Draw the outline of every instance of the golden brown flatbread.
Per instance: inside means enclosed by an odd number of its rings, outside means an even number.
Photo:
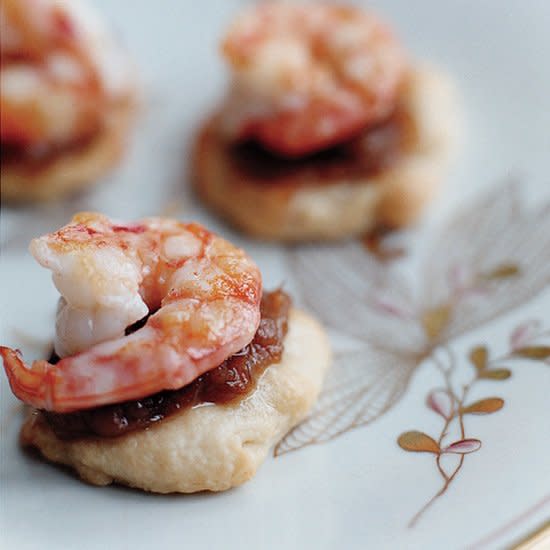
[[[399,108],[406,112],[412,127],[413,138],[408,140],[401,155],[390,165],[373,173],[362,166],[357,158],[344,155],[342,160],[331,162],[328,170],[324,159],[315,167],[315,158],[309,159],[298,169],[287,170],[283,164],[262,170],[244,170],[232,147],[219,132],[216,117],[207,122],[199,132],[194,155],[194,185],[200,197],[220,215],[245,232],[256,237],[273,240],[292,241],[340,239],[365,233],[379,225],[398,227],[410,224],[418,218],[441,184],[458,131],[458,109],[453,87],[445,76],[432,68],[417,67],[411,74],[404,90]],[[278,163],[292,163],[281,158]]]
[[[178,413],[147,429],[111,439],[91,439],[75,441],[63,441],[57,438],[39,411],[33,411],[22,428],[21,439],[23,445],[36,447],[48,460],[70,466],[87,482],[98,485],[105,485],[115,482],[159,493],[208,491],[222,491],[241,484],[251,478],[264,460],[270,448],[286,433],[304,418],[316,400],[321,388],[324,375],[329,366],[331,354],[326,332],[314,319],[300,311],[292,309],[289,318],[289,330],[285,339],[285,348],[281,362],[267,367],[253,393],[237,404],[223,405],[204,405]]]
[[[2,162],[1,171],[1,196],[2,202],[14,203],[51,200],[80,190],[95,182],[104,175],[117,163],[125,149],[128,134],[136,109],[136,101],[129,100],[114,107],[101,130],[89,143],[57,153],[54,158],[48,159],[38,166],[25,163],[23,158],[20,162]]]

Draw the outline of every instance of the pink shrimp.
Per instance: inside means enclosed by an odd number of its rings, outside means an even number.
[[[377,123],[394,109],[397,94],[405,73],[406,63],[403,51],[387,27],[372,15],[355,8],[317,3],[293,4],[282,2],[267,2],[248,10],[233,24],[223,43],[223,52],[233,71],[233,90],[222,114],[225,132],[235,139],[256,139],[269,149],[284,156],[294,157],[312,153],[351,138],[369,125]]]
[[[118,60],[117,48],[108,38],[94,14],[76,1],[58,0],[2,0],[0,4],[0,51],[1,57],[0,78],[0,135],[2,143],[22,147],[61,145],[87,138],[99,129],[103,121],[102,117],[115,96],[108,89],[107,73],[125,75]]]
[[[29,366],[24,363],[19,351],[4,347],[0,351],[13,393],[24,402],[41,409],[67,412],[140,398],[163,390],[183,387],[242,348],[252,340],[260,320],[261,278],[258,268],[244,252],[200,226],[159,218],[151,218],[129,225],[118,224],[99,214],[83,213],[75,216],[71,223],[56,232],[33,240],[30,250],[40,263],[53,271],[53,280],[63,296],[58,313],[56,350],[63,358],[55,365],[41,359]],[[124,329],[144,317],[151,312],[144,326],[126,337]]]

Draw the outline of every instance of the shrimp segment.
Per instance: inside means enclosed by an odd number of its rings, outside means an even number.
[[[53,271],[54,283],[63,295],[62,316],[58,314],[56,352],[71,352],[54,366],[43,359],[26,366],[19,352],[2,346],[0,351],[13,393],[24,402],[42,409],[67,412],[140,398],[165,389],[178,389],[219,364],[251,341],[260,322],[261,277],[258,269],[244,252],[198,225],[152,217],[132,225],[119,225],[98,214],[85,213],[75,216],[71,223],[57,232],[34,240],[31,244],[31,250],[39,262]],[[128,336],[124,336],[126,327],[145,316],[152,311],[144,326]],[[72,314],[90,321],[79,324],[81,335],[72,327]],[[93,326],[107,318],[106,327]]]
[[[223,52],[233,71],[233,90],[223,114],[225,131],[235,139],[255,138],[273,152],[292,157],[315,152],[352,137],[366,127],[385,118],[394,109],[397,93],[405,73],[406,64],[403,52],[388,28],[374,17],[355,8],[314,3],[306,4],[293,4],[282,2],[267,2],[247,11],[233,24],[223,43]]]
[[[2,143],[20,147],[59,146],[90,137],[101,127],[103,114],[113,101],[129,94],[129,74],[118,48],[112,43],[94,14],[77,0],[2,0],[0,4],[0,135]]]

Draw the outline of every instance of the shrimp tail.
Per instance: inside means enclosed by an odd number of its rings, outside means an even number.
[[[34,361],[30,367],[23,361],[21,352],[4,346],[0,346],[0,356],[2,357],[4,369],[8,378],[11,389],[15,396],[26,403],[35,407],[49,409],[51,404],[51,387],[50,364],[46,361]]]

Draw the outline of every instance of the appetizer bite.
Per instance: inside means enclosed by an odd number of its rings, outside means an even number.
[[[0,0],[0,123],[2,200],[17,201],[50,199],[80,189],[100,177],[114,165],[122,153],[136,103],[135,84],[131,64],[94,14],[78,0]]]
[[[267,2],[248,9],[233,24],[222,42],[222,53],[232,72],[232,84],[224,103],[200,130],[195,149],[194,182],[199,195],[222,216],[246,232],[257,237],[290,241],[343,238],[364,233],[378,226],[400,227],[415,221],[434,194],[444,172],[455,130],[455,107],[451,85],[438,71],[412,63],[388,27],[372,14],[353,7],[320,3]]]
[[[281,290],[262,292],[262,278],[255,263],[242,251],[199,225],[152,217],[130,224],[119,224],[98,213],[80,213],[58,231],[33,240],[29,249],[39,263],[53,272],[53,280],[61,295],[57,312],[55,350],[50,360],[37,360],[28,366],[19,351],[0,346],[0,354],[14,395],[33,408],[21,431],[21,444],[37,448],[48,460],[72,466],[85,481],[101,486],[116,482],[154,492],[222,491],[251,479],[272,445],[306,416],[318,395],[331,355],[325,332],[315,320],[292,306],[289,296]]]

